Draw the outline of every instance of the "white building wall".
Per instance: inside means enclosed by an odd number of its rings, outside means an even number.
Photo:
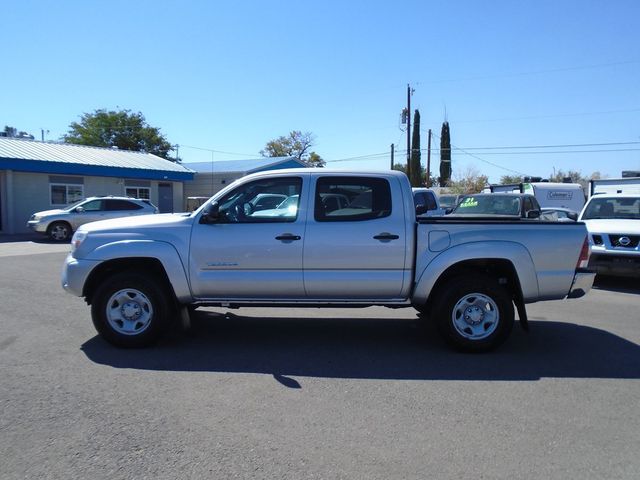
[[[30,232],[26,224],[31,215],[36,212],[60,208],[60,205],[51,206],[50,189],[50,174],[44,173],[37,173],[2,171],[0,175],[0,208],[2,208],[2,233],[13,234]],[[84,188],[84,197],[113,195],[120,196],[125,194],[125,179],[113,177],[102,177],[82,176]],[[185,211],[186,206],[182,182],[171,182],[173,186],[173,203],[175,212]],[[150,181],[150,199],[153,204],[158,205],[158,181]]]
[[[7,208],[12,209],[12,215],[9,215],[10,222],[8,233],[24,233],[29,232],[26,224],[31,215],[37,211],[53,209],[50,202],[49,175],[36,173],[13,172],[11,181],[12,185],[11,192],[12,197],[7,200]]]
[[[184,197],[209,197],[216,193],[237,179],[245,176],[244,172],[229,172],[224,174],[196,173],[193,181],[186,181],[184,184]]]

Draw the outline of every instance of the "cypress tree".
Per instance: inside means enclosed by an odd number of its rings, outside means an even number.
[[[441,187],[445,187],[451,178],[451,151],[450,134],[448,121],[444,121],[442,126],[440,140],[440,154],[441,158],[440,165],[440,177],[439,181]]]
[[[421,163],[420,140],[420,113],[416,108],[414,116],[414,129],[412,133],[412,139],[410,160],[411,164],[410,169],[410,182],[413,187],[417,187],[421,186]]]

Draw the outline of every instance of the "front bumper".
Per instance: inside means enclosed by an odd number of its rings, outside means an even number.
[[[589,268],[595,270],[598,274],[631,277],[640,277],[640,255],[627,255],[597,254],[592,253],[589,263]]]
[[[588,269],[578,269],[574,276],[573,282],[571,287],[567,298],[579,298],[585,295],[592,287],[596,275],[595,271]]]
[[[62,269],[61,280],[62,287],[66,292],[79,297],[83,296],[83,288],[88,277],[91,272],[101,261],[76,259],[70,253],[66,258]]]
[[[47,225],[42,222],[38,220],[31,220],[27,222],[27,227],[31,230],[38,233],[46,233]]]

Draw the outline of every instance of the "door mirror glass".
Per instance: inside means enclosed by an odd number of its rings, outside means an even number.
[[[418,204],[415,208],[416,212],[416,215],[422,215],[428,211],[428,207],[426,205],[422,204]]]
[[[532,210],[528,212],[527,213],[527,218],[532,219],[536,219],[540,218],[541,213],[540,210]]]

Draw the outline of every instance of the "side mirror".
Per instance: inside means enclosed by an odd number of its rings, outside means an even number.
[[[219,206],[217,202],[214,202],[204,209],[201,215],[199,222],[201,224],[212,224],[217,222],[220,216],[219,211]]]
[[[541,215],[541,211],[539,210],[531,210],[527,212],[527,214],[526,218],[531,219],[536,219],[540,218]]]
[[[416,214],[417,216],[425,214],[428,210],[427,206],[423,204],[419,204],[415,206]]]
[[[78,213],[84,213],[85,211],[85,209],[81,206],[79,206],[75,208],[75,212]]]
[[[445,209],[445,215],[452,213],[452,212],[454,208],[453,207],[449,207]]]
[[[574,220],[572,221],[577,221],[578,219],[578,214],[572,212],[567,214],[569,219]]]

